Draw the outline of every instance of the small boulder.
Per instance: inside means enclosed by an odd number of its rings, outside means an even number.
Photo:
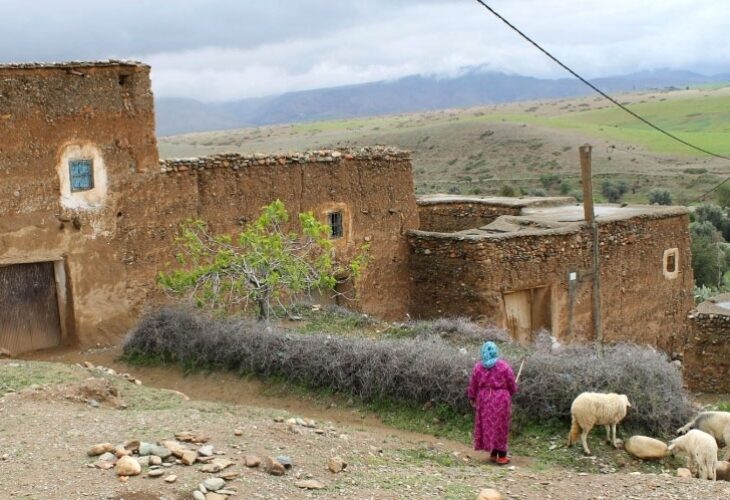
[[[682,478],[692,478],[692,474],[689,468],[678,468],[676,471],[676,476]]]
[[[142,468],[138,461],[134,458],[130,456],[123,456],[117,461],[116,466],[117,476],[134,476],[140,474],[142,470]]]
[[[258,456],[252,455],[246,455],[245,458],[245,464],[246,466],[252,468],[257,467],[261,464],[261,460]]]
[[[212,456],[214,452],[213,447],[212,445],[205,445],[201,447],[200,447],[198,451],[198,454],[206,457],[211,456]]]
[[[153,469],[148,472],[148,476],[153,478],[160,477],[166,473],[167,472],[163,469]]]
[[[195,491],[194,491],[192,495],[194,500],[206,500],[206,498],[205,494],[197,490]]]
[[[303,480],[295,481],[295,486],[299,488],[306,489],[315,490],[324,489],[325,485],[319,481],[312,479],[308,480]]]
[[[216,492],[210,492],[205,495],[205,499],[208,500],[227,500],[228,496],[224,494],[220,494]]]
[[[162,464],[162,460],[159,456],[153,455],[149,455],[148,457],[148,461],[149,465],[160,465]]]
[[[347,467],[347,464],[341,457],[338,456],[330,458],[328,465],[328,469],[333,473],[339,473]]]
[[[496,490],[491,488],[487,488],[481,490],[476,500],[502,500],[502,495]]]
[[[718,461],[716,469],[716,479],[721,480],[730,481],[730,461]]]
[[[240,429],[235,429],[234,431],[234,435],[237,436],[241,436],[243,435],[243,431]]]
[[[648,460],[664,458],[668,453],[668,448],[666,443],[656,439],[644,436],[640,436],[636,435],[629,438],[624,444],[624,449],[631,455],[637,458]]]
[[[208,491],[216,491],[222,489],[225,485],[225,480],[221,478],[217,477],[213,477],[203,481],[202,484]]]
[[[98,459],[101,461],[114,463],[117,461],[117,457],[113,453],[109,452],[107,452],[100,455]]]
[[[196,451],[185,451],[182,455],[180,459],[183,464],[188,466],[192,465],[196,460],[198,456]]]
[[[277,476],[281,476],[285,474],[285,467],[278,460],[271,457],[267,457],[262,461],[263,468],[267,473],[273,475]]]
[[[92,446],[87,453],[88,456],[96,456],[101,455],[105,453],[113,453],[115,450],[115,446],[110,443],[103,443]]]
[[[172,474],[167,476],[164,479],[164,481],[168,483],[175,483],[178,477],[177,475]]]
[[[276,457],[276,460],[287,469],[291,468],[293,466],[293,462],[290,456],[286,455],[280,455]]]

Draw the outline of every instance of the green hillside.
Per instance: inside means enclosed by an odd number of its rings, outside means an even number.
[[[458,192],[474,194],[496,194],[506,185],[528,192],[536,189],[555,194],[578,188],[578,145],[592,143],[594,168],[600,186],[601,179],[621,179],[630,185],[627,201],[643,202],[651,187],[664,187],[671,190],[677,203],[686,202],[730,173],[730,162],[705,156],[663,136],[599,97],[580,98],[406,114],[369,118],[328,121],[191,134],[160,138],[160,149],[163,157],[200,156],[218,152],[235,151],[251,153],[386,144],[412,150],[416,185],[419,192]],[[730,87],[705,88],[635,93],[619,96],[632,109],[686,140],[722,154],[730,154]]]

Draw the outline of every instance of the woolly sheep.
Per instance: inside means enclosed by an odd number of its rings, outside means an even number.
[[[696,429],[691,429],[684,435],[676,438],[669,443],[668,450],[673,453],[678,451],[687,453],[687,466],[690,470],[693,476],[696,475],[701,479],[716,480],[717,456],[718,447],[714,438],[709,434]]]
[[[587,443],[587,437],[592,428],[597,425],[604,425],[606,429],[606,441],[618,449],[616,434],[616,425],[626,416],[627,410],[631,405],[626,395],[611,393],[598,393],[584,392],[577,396],[571,406],[572,423],[568,439],[568,447],[572,446],[580,437],[584,451],[588,455],[592,455]]]
[[[677,430],[677,435],[683,435],[692,429],[697,429],[706,432],[715,438],[719,447],[724,444],[726,451],[724,460],[730,460],[730,412],[714,411],[700,412],[693,420]]]

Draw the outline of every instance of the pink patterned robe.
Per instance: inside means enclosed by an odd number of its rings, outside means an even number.
[[[517,390],[513,368],[505,361],[501,359],[490,369],[485,368],[480,360],[474,366],[468,390],[468,398],[476,403],[476,412],[473,438],[475,450],[494,450],[507,451],[508,439],[510,429],[512,396]]]

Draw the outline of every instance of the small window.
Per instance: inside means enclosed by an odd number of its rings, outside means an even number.
[[[343,226],[343,216],[342,212],[332,212],[328,213],[328,223],[330,227],[331,231],[331,238],[339,238],[343,237],[344,233]]]
[[[70,180],[71,192],[87,191],[94,188],[93,165],[93,160],[89,159],[82,159],[78,160],[70,160],[69,162]]]
[[[664,251],[663,260],[663,273],[666,279],[673,279],[677,277],[679,273],[678,267],[679,265],[678,261],[678,257],[679,257],[677,248],[672,248]]]

